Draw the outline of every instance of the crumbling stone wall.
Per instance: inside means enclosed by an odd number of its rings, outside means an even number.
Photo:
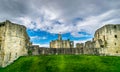
[[[84,43],[76,43],[76,48],[84,48]]]
[[[81,48],[43,48],[36,46],[31,46],[27,49],[32,53],[29,55],[47,55],[56,54],[54,55],[63,54],[83,54],[83,49]]]
[[[29,38],[26,32],[26,27],[24,26],[12,23],[11,22],[7,20],[8,21],[6,21],[2,23],[0,23],[0,33],[1,31],[0,36],[0,66],[3,67],[4,67],[11,63],[19,57],[25,55],[27,55],[27,51],[26,47],[29,46],[30,42],[29,43]]]
[[[5,36],[4,37],[5,33],[5,29],[4,22],[3,22],[1,23],[0,24],[0,66],[2,66],[2,62],[4,57],[4,51],[3,53],[4,48],[3,50]]]
[[[116,25],[111,24],[107,24],[109,25],[106,25],[102,27],[97,30],[96,31],[94,35],[94,37],[92,41],[86,41],[83,47],[83,53],[85,54],[89,54],[104,55],[109,55],[120,56],[120,24],[114,24]],[[83,46],[78,43],[76,44],[76,48],[80,48],[80,46]]]
[[[95,48],[103,48],[100,50],[104,50],[100,52],[107,55],[120,55],[120,24],[112,25],[114,24],[108,24],[110,25],[106,25],[102,27],[95,32],[94,38],[95,44]]]

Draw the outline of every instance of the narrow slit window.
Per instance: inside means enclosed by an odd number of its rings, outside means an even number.
[[[1,43],[0,45],[0,51],[1,49]]]
[[[118,53],[118,51],[115,52]]]
[[[114,27],[116,30],[116,25]]]
[[[115,35],[115,38],[117,38],[117,35]]]

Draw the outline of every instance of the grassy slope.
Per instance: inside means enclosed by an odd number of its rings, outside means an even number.
[[[120,72],[120,57],[109,57],[105,56],[107,57],[99,56],[91,56],[75,55],[50,55],[46,56],[42,55],[43,56],[34,56],[22,57],[20,58],[12,64],[5,68],[0,68],[0,72]]]

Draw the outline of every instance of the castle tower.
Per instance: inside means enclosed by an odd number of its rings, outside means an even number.
[[[101,48],[100,54],[101,52],[101,54],[112,55],[120,55],[120,24],[109,24],[107,25],[106,25],[100,28],[96,31],[94,36],[95,48]]]
[[[31,45],[30,44],[30,40],[29,42],[30,39],[26,31],[26,27],[22,25],[14,24],[16,23],[11,23],[11,22],[7,20],[4,22],[0,22],[0,67],[4,67],[8,65],[21,56],[27,55],[27,46]]]
[[[62,40],[62,36],[60,32],[58,35],[58,39],[56,40],[52,40],[50,43],[50,48],[73,48],[73,42],[69,40]]]
[[[58,36],[58,40],[62,40],[61,33],[59,33]]]

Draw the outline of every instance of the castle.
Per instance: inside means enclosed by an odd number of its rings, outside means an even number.
[[[61,34],[58,34],[58,39],[50,42],[50,48],[39,48],[39,46],[35,47],[34,46],[31,48],[29,49],[32,49],[33,53],[33,55],[36,54],[34,55],[45,54],[85,54],[100,55],[109,55],[120,56],[120,24],[112,25],[114,24],[110,24],[106,25],[102,27],[97,30],[96,31],[94,35],[94,37],[91,41],[87,41],[84,43],[78,43],[76,44],[76,48],[73,47],[73,41],[71,45],[71,41],[68,40],[68,42],[67,40],[65,45],[63,42],[65,40],[62,40]]]
[[[56,40],[51,41],[50,44],[50,48],[74,48],[74,42],[69,40],[70,39],[66,40],[62,40],[61,34],[58,34],[58,39]]]
[[[100,28],[95,32],[94,37],[92,41],[88,41],[84,43],[78,43],[76,44],[76,48],[79,48],[83,51],[80,51],[84,53],[82,54],[89,54],[104,55],[116,55],[114,56],[119,55],[120,55],[120,25],[119,24],[113,25],[114,24],[110,24],[106,25]],[[55,48],[56,45],[57,46],[57,44],[53,44]],[[64,48],[66,47],[56,47],[59,48]],[[51,44],[53,43],[50,43],[50,46],[52,46]],[[59,41],[59,37],[58,35],[58,39]],[[50,47],[52,48],[54,48],[52,47]],[[70,48],[72,48],[71,46]]]
[[[8,65],[18,58],[18,57],[22,56],[27,55],[27,48],[26,50],[27,46],[31,45],[30,44],[30,40],[29,42],[30,39],[28,35],[27,36],[26,28],[25,26],[12,23],[10,21],[6,20],[5,22],[1,22],[0,25],[0,67],[4,67]]]
[[[90,47],[98,49],[99,53],[99,54],[110,55],[120,55],[120,24],[112,25],[114,24],[109,24],[107,25],[106,25],[100,28],[95,32],[94,36],[93,41],[92,40],[89,44],[93,45]]]
[[[16,23],[11,23],[10,21],[6,20],[5,22],[1,22],[0,25],[0,67],[4,67],[8,65],[21,56],[32,55],[36,55],[45,54],[49,55],[53,54],[57,55],[58,54],[84,54],[101,55],[109,55],[120,56],[120,24],[112,25],[114,24],[109,24],[104,26],[100,28],[95,32],[94,37],[91,41],[88,41],[84,43],[78,43],[76,44],[76,48],[74,48],[74,42],[69,40],[62,40],[62,38],[61,34],[58,34],[58,39],[56,40],[52,40],[50,43],[50,48],[42,48],[36,45],[31,45],[30,39],[26,31],[26,27],[22,25],[14,24]]]

